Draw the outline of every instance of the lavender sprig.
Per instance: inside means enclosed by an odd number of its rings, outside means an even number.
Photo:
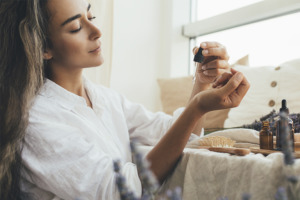
[[[281,140],[282,147],[282,151],[284,155],[284,163],[287,165],[293,165],[294,163],[294,157],[293,153],[292,142],[290,139],[290,128],[289,128],[287,115],[284,113],[280,113],[280,122],[279,120],[280,126],[280,131],[282,135],[282,142]]]
[[[293,184],[297,184],[299,180],[299,177],[297,176],[291,175],[293,176],[287,176],[288,183],[289,182]]]
[[[175,191],[169,190],[166,192],[166,196],[171,200],[181,200],[181,192],[182,194],[181,189],[180,187],[177,187],[173,190]]]
[[[126,178],[122,175],[121,176],[120,169],[120,161],[116,160],[118,161],[113,161],[114,169],[117,175],[116,176],[116,184],[118,188],[120,195],[120,199],[123,200],[138,200],[135,196],[133,192],[128,189],[126,182]]]
[[[228,198],[226,197],[222,197],[218,198],[218,200],[228,200]]]
[[[229,129],[243,128],[252,129],[259,131],[261,130],[262,126],[262,121],[269,121],[270,127],[273,134],[274,135],[276,135],[275,130],[276,130],[275,123],[275,122],[279,115],[279,113],[276,113],[273,109],[270,113],[264,116],[263,116],[258,120],[254,120],[254,122],[250,124],[246,124],[241,126],[225,128],[207,128],[205,129],[205,133],[207,134],[211,132]],[[292,120],[294,125],[294,129],[295,133],[300,133],[300,113],[292,113],[294,114],[289,114],[288,117]]]
[[[251,195],[250,194],[246,194],[246,193],[242,195],[242,200],[250,200],[251,199]]]
[[[275,200],[288,200],[287,193],[286,194],[286,189],[283,187],[279,187],[275,196]]]
[[[143,188],[143,195],[142,200],[144,200],[151,199],[155,192],[158,190],[159,186],[158,182],[155,176],[150,169],[150,163],[145,159],[143,159],[143,156],[137,149],[135,141],[131,141],[130,144],[132,155],[135,162],[137,166],[138,172]]]
[[[154,199],[154,195],[157,191],[159,187],[158,181],[152,172],[149,167],[150,166],[149,162],[145,159],[143,157],[141,153],[137,150],[136,143],[133,141],[131,141],[130,144],[132,155],[135,162],[137,166],[138,173],[143,187],[143,194],[141,198],[140,199],[136,197],[135,196],[132,191],[129,190],[126,184],[126,180],[125,177],[120,174],[120,162],[118,161],[114,161],[114,170],[117,174],[116,179],[116,184],[117,184],[120,195],[121,200],[147,200]],[[158,198],[162,200],[168,198],[166,199],[173,200],[181,200],[181,188],[177,187],[174,191],[170,190],[166,192],[165,196]]]

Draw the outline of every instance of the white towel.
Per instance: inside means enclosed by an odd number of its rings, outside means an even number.
[[[228,129],[220,131],[213,132],[201,138],[211,137],[209,136],[224,136],[233,140],[236,141],[236,145],[235,143],[234,147],[244,148],[247,148],[260,145],[259,144],[259,132],[255,130],[249,129],[244,129],[241,128],[237,129]],[[199,142],[197,141],[202,139],[200,138],[196,138],[188,143],[186,146],[186,148],[198,148],[199,146]]]

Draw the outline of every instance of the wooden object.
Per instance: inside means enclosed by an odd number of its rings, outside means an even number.
[[[216,152],[227,153],[228,153],[240,156],[244,156],[250,153],[250,150],[245,148],[235,148],[219,147],[209,147],[208,150]]]
[[[218,147],[204,146],[200,146],[197,148],[202,149],[207,149],[211,151],[222,153],[228,153],[240,156],[244,156],[250,153],[251,152],[250,149],[244,148],[225,147]]]
[[[264,155],[268,155],[272,153],[281,153],[281,151],[270,150],[262,149],[258,148],[260,147],[250,147],[251,152],[254,153],[260,153]],[[300,152],[296,152],[298,151],[294,152],[294,157],[296,158],[300,158]]]

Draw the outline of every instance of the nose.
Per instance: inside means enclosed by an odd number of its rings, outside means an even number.
[[[91,23],[90,24],[90,28],[91,32],[89,38],[91,40],[95,40],[99,39],[102,35],[101,31],[100,30],[95,24]]]

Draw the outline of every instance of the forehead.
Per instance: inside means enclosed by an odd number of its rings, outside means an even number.
[[[51,19],[52,22],[57,23],[61,23],[65,20],[75,15],[80,14],[81,14],[87,11],[87,8],[89,4],[87,0],[48,0],[47,6],[50,13]]]

